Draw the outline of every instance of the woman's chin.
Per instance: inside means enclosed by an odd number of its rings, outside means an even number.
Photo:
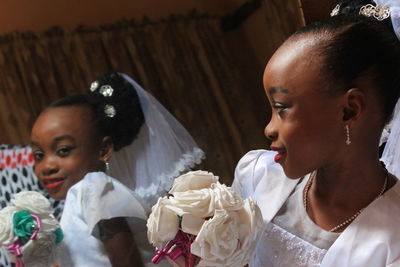
[[[293,170],[290,168],[281,164],[282,167],[286,177],[293,180],[298,179],[304,176],[306,175],[302,172],[297,171],[299,170]]]
[[[66,196],[66,194],[52,193],[51,193],[47,191],[50,197],[53,199],[58,201],[65,200]]]

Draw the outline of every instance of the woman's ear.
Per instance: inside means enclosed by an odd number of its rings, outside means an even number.
[[[351,88],[346,92],[344,96],[343,115],[343,122],[346,123],[350,123],[350,122],[358,120],[364,111],[365,109],[366,96],[364,91],[358,88]]]
[[[104,162],[108,161],[111,157],[114,151],[113,144],[112,140],[110,136],[105,136],[102,140],[101,146],[100,149],[100,161]]]

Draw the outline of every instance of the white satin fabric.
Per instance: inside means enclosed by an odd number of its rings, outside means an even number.
[[[400,224],[400,184],[399,182],[382,196],[371,203],[340,235],[327,251],[320,264],[321,267],[339,267],[391,266],[389,267],[400,266],[400,232],[397,228]],[[248,153],[241,159],[236,168],[234,181],[232,187],[245,198],[252,196],[259,206],[261,210],[265,224],[268,225],[285,202],[299,181],[298,179],[290,179],[285,176],[282,167],[273,161],[275,152],[263,150],[256,150]],[[254,255],[250,267],[257,266],[267,267],[280,265],[271,265],[269,258],[272,253],[266,242],[270,242],[270,238],[266,237],[261,240]],[[294,262],[286,267],[297,266],[301,263],[299,258],[298,262]],[[280,246],[283,242],[275,239],[276,246]]]

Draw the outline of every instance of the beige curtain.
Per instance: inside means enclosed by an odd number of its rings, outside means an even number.
[[[165,105],[191,133],[200,146],[206,151],[207,159],[201,168],[213,171],[226,183],[230,183],[237,160],[247,151],[252,148],[261,147],[265,140],[262,134],[262,129],[268,110],[262,90],[252,87],[238,68],[233,56],[229,53],[217,18],[192,14],[186,17],[174,17],[158,22],[146,22],[137,24],[131,20],[112,25],[94,28],[83,28],[70,32],[55,28],[41,35],[17,33],[0,37],[0,119],[2,127],[0,133],[0,143],[17,144],[29,143],[30,128],[35,118],[49,103],[62,96],[83,92],[87,89],[93,79],[106,72],[114,70],[124,72],[131,76]],[[262,113],[259,107],[265,107]]]

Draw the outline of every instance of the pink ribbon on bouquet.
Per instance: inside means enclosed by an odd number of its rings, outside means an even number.
[[[160,250],[156,249],[156,255],[152,259],[153,264],[158,264],[164,257],[168,257],[174,261],[178,258],[183,255],[185,259],[185,267],[194,267],[195,262],[198,256],[193,255],[190,251],[190,247],[194,240],[194,236],[190,234],[185,233],[179,230],[176,235],[174,239],[168,242],[166,246]]]

